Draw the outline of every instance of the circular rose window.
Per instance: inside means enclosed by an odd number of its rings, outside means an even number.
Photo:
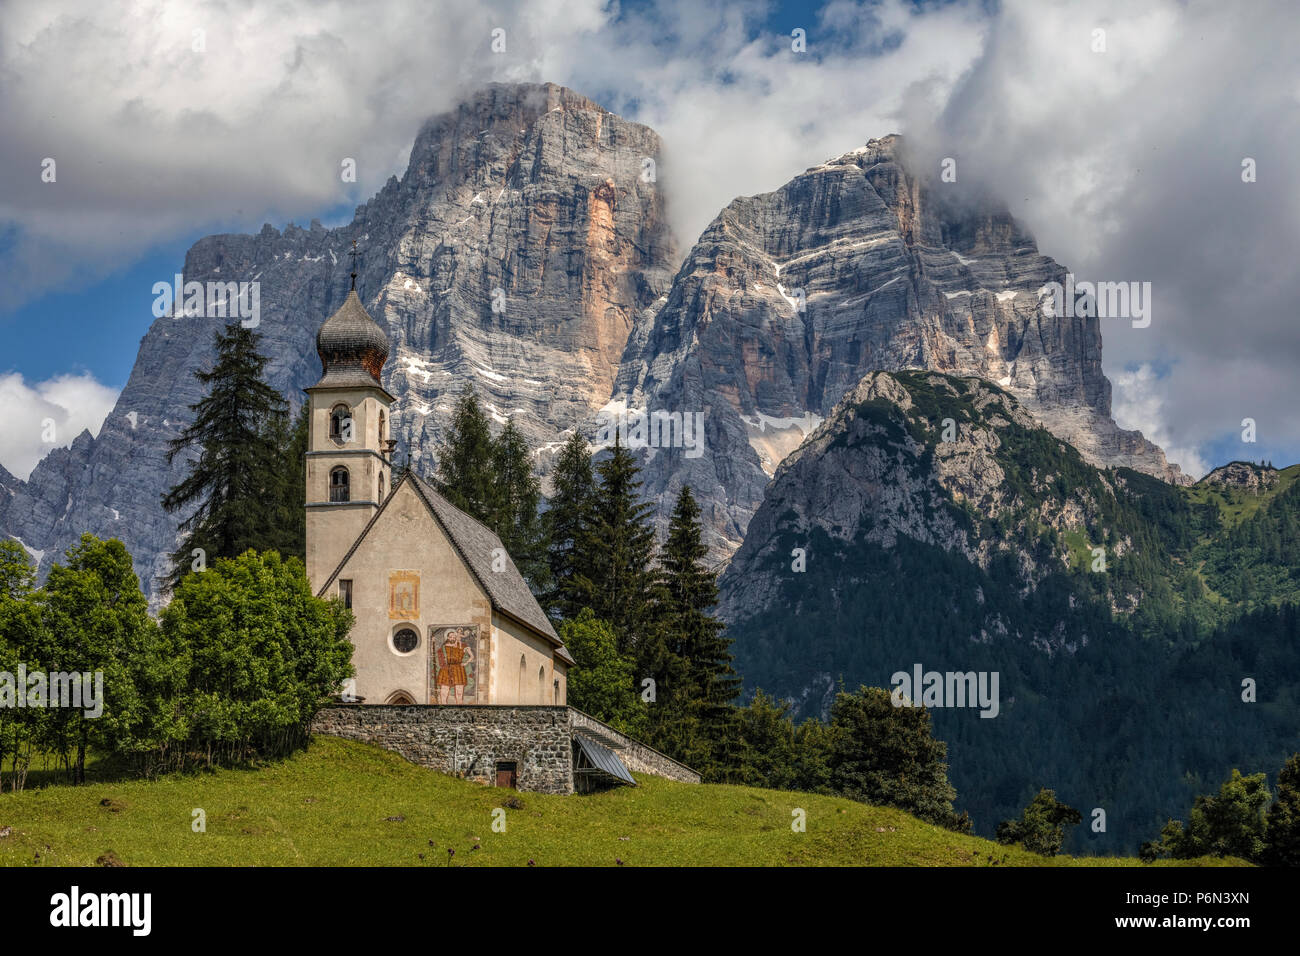
[[[418,645],[418,636],[416,632],[409,628],[403,628],[395,633],[392,640],[394,648],[397,652],[404,654],[414,651]]]

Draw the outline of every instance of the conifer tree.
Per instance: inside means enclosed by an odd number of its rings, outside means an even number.
[[[283,485],[279,501],[279,509],[270,548],[287,558],[293,556],[305,561],[305,546],[306,454],[309,442],[309,407],[305,403],[291,425],[287,416],[282,419],[277,442],[281,450],[281,477]]]
[[[580,532],[580,543],[575,549],[575,569],[572,577],[576,599],[613,627],[619,642],[619,653],[631,653],[641,665],[644,653],[654,645],[653,601],[656,585],[653,566],[654,532],[649,522],[651,506],[639,501],[639,467],[617,437],[610,457],[597,465],[598,482],[592,514]]]
[[[458,399],[448,434],[438,463],[437,488],[452,503],[480,521],[490,524],[496,505],[493,442],[487,417],[482,408],[475,390],[470,386]]]
[[[683,486],[677,498],[661,560],[662,608],[673,632],[671,649],[688,662],[691,691],[700,700],[715,705],[729,705],[738,693],[740,682],[731,666],[730,640],[724,636],[725,624],[710,613],[718,601],[717,572],[706,566],[707,548],[703,543],[699,507],[688,486]]]
[[[863,686],[856,694],[840,692],[832,703],[828,763],[831,790],[838,794],[870,804],[895,806],[925,820],[953,829],[969,831],[970,818],[955,813],[951,804],[957,793],[947,778],[946,744],[932,737],[930,712],[922,707],[895,707],[887,690]]]
[[[647,667],[658,666],[664,670],[663,706],[652,711],[661,727],[672,728],[677,739],[673,747],[698,768],[707,772],[716,764],[735,762],[739,755],[726,755],[736,731],[733,704],[741,684],[731,665],[730,640],[724,636],[725,625],[710,613],[718,599],[717,574],[704,564],[708,550],[703,543],[699,507],[688,486],[684,486],[678,495],[661,560],[656,612],[664,647],[657,649],[657,661],[645,661]]]
[[[409,449],[405,449],[400,460],[394,461],[391,478],[391,487],[395,487],[411,470],[411,458]]]
[[[488,524],[495,532],[534,593],[540,593],[550,582],[543,527],[539,511],[541,496],[539,480],[533,472],[531,454],[522,435],[510,419],[492,444],[493,506]]]
[[[437,487],[448,500],[492,529],[534,592],[542,591],[550,584],[544,532],[539,511],[541,500],[540,483],[533,472],[531,455],[525,439],[511,419],[494,440],[487,417],[472,387],[459,398],[439,464]]]
[[[545,529],[549,543],[548,560],[552,584],[545,601],[546,609],[552,616],[563,619],[575,619],[584,606],[574,580],[583,528],[592,520],[596,490],[591,455],[586,439],[576,432],[567,440],[558,457],[552,479],[554,491],[545,516]]]
[[[198,445],[199,453],[186,478],[163,496],[163,507],[170,513],[194,507],[192,513],[178,525],[183,541],[172,556],[174,569],[168,583],[174,586],[192,567],[191,554],[195,548],[202,548],[207,562],[220,556],[233,557],[250,548],[260,550],[278,545],[276,529],[282,526],[280,510],[284,492],[281,443],[287,406],[282,397],[262,379],[267,359],[258,350],[260,336],[236,321],[216,335],[217,360],[212,369],[195,373],[207,394],[191,407],[197,417],[169,446],[168,464],[185,450]]]

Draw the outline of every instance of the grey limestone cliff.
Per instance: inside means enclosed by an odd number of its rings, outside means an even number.
[[[1110,417],[1111,387],[1101,367],[1101,330],[1098,318],[1045,318],[1038,292],[1049,281],[1064,281],[1065,268],[1039,252],[1033,240],[999,203],[950,200],[940,184],[927,183],[909,171],[901,138],[889,135],[806,171],[773,193],[735,199],[712,223],[686,257],[666,302],[634,331],[615,393],[615,407],[704,413],[706,439],[703,454],[692,458],[681,448],[651,448],[646,453],[646,491],[666,515],[681,484],[690,483],[706,515],[714,556],[725,557],[740,544],[774,470],[850,389],[872,370],[916,368],[982,378],[1003,386],[1050,429],[1097,465],[1125,465],[1174,481],[1186,480],[1141,433],[1121,430]]]
[[[642,172],[659,153],[660,139],[652,130],[614,115],[577,93],[551,84],[492,85],[451,112],[428,121],[415,140],[408,166],[339,229],[265,226],[257,235],[217,235],[200,240],[187,252],[184,281],[260,283],[260,332],[271,384],[297,404],[321,370],[313,344],[316,331],[348,294],[351,240],[358,242],[358,289],[369,312],[386,329],[392,346],[383,384],[399,399],[392,418],[399,462],[408,451],[416,469],[428,474],[455,395],[471,382],[498,422],[512,416],[538,454],[540,469],[566,432],[607,401],[632,323],[667,291],[676,254],[654,181]],[[144,337],[128,383],[97,438],[86,434],[41,462],[26,483],[0,478],[0,530],[23,541],[44,570],[84,531],[124,540],[147,589],[166,569],[167,553],[174,547],[176,518],[163,512],[159,496],[183,476],[184,461],[166,466],[166,443],[182,431],[200,394],[193,373],[213,360],[213,333],[229,318],[159,317]]]

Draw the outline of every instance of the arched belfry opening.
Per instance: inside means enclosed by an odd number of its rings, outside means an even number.
[[[332,469],[330,473],[330,502],[337,503],[344,503],[350,501],[350,473],[346,467],[339,466]]]

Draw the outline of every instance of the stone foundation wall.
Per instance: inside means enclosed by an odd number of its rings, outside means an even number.
[[[573,733],[580,732],[616,752],[630,771],[699,784],[700,774],[592,717],[568,706],[418,705],[331,704],[321,709],[312,724],[312,732],[370,743],[397,753],[415,764],[494,786],[497,762],[513,761],[517,768],[517,785],[520,790],[562,794],[573,794]]]
[[[312,724],[312,732],[375,744],[397,753],[415,764],[494,786],[497,762],[514,761],[517,767],[517,783],[519,790],[563,794],[573,793],[572,748],[567,706],[405,705],[337,704],[321,708]]]
[[[634,773],[644,773],[688,783],[701,783],[701,777],[699,773],[598,720],[572,707],[568,708],[572,730],[586,735],[617,753],[627,768]]]

